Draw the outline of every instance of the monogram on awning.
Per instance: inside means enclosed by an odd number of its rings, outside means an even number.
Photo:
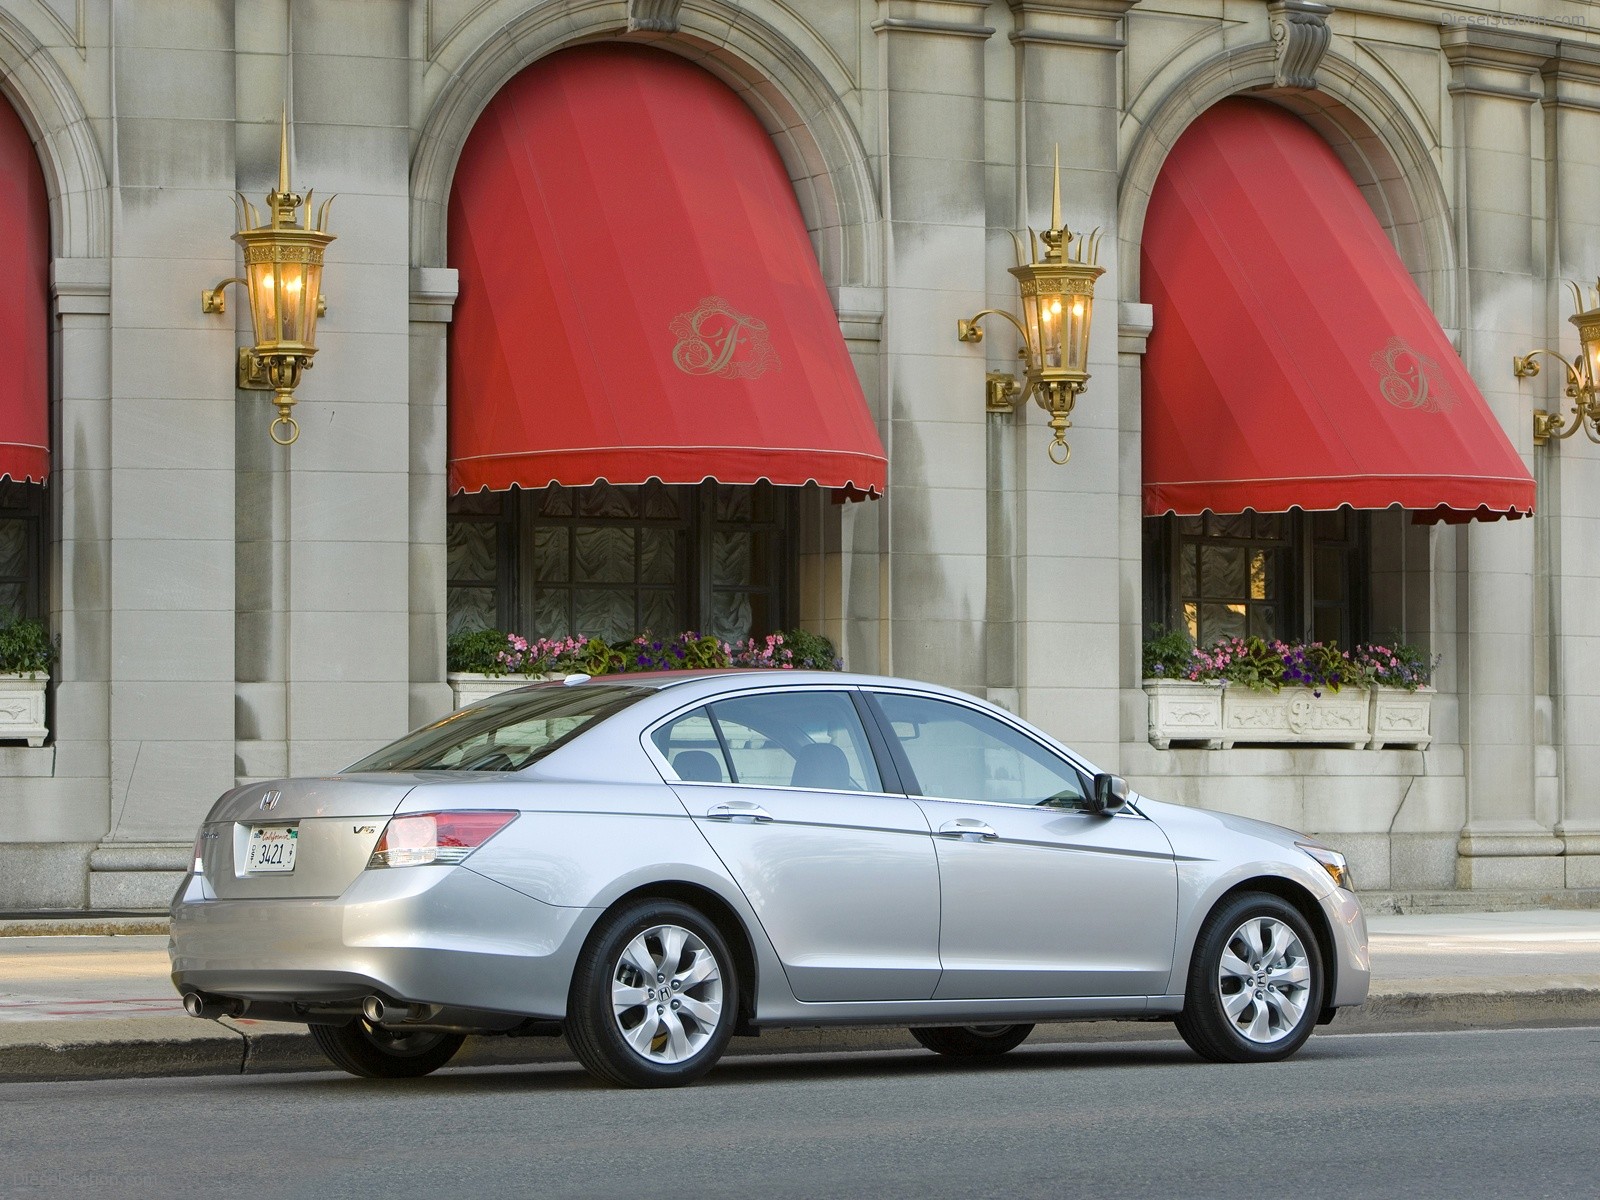
[[[884,487],[886,463],[787,172],[765,128],[734,92],[704,70],[666,51],[610,45],[567,50],[540,61],[513,79],[486,108],[463,149],[449,208],[450,264],[459,270],[459,293],[450,334],[449,485],[452,492],[568,485],[702,482],[804,484],[875,494]]]
[[[1533,512],[1535,483],[1360,192],[1331,147],[1300,119],[1269,102],[1232,98],[1203,113],[1175,143],[1152,192],[1142,243],[1141,288],[1155,318],[1143,366],[1144,511],[1146,515],[1285,511],[1403,507],[1429,521],[1519,517]]]

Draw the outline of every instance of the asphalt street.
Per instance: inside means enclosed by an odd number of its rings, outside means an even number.
[[[1295,1059],[1267,1066],[1207,1066],[1173,1043],[1024,1047],[997,1063],[967,1067],[915,1051],[729,1060],[689,1090],[647,1092],[606,1090],[565,1064],[453,1071],[402,1084],[310,1075],[0,1085],[0,1194],[13,1198],[96,1194],[123,1197],[222,1194],[233,1196],[804,1197],[1255,1197],[1569,1197],[1593,1195],[1600,1170],[1600,1028],[1316,1036]]]

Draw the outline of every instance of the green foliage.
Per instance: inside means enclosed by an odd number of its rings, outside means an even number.
[[[453,672],[479,673],[493,677],[499,677],[509,673],[505,655],[509,642],[509,635],[500,630],[484,629],[460,632],[450,636],[447,642],[447,668]]]
[[[1180,629],[1163,629],[1154,626],[1143,646],[1143,677],[1149,679],[1187,680],[1192,678],[1195,667],[1195,646],[1187,631]]]
[[[1258,691],[1268,690],[1278,691],[1282,685],[1285,668],[1283,655],[1274,647],[1258,637],[1251,636],[1235,648],[1223,670],[1223,678],[1232,683],[1239,683]]]
[[[59,639],[52,639],[46,626],[41,622],[30,619],[18,619],[0,626],[0,674],[23,674],[31,676],[48,673],[59,657]]]
[[[796,628],[782,634],[783,644],[792,656],[791,665],[796,669],[827,670],[842,670],[842,662],[833,643],[825,636]]]

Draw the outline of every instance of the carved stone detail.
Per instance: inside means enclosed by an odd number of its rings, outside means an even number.
[[[678,15],[682,0],[629,0],[627,31],[635,32],[677,33],[679,28]]]
[[[1326,18],[1334,11],[1331,6],[1309,0],[1272,0],[1268,5],[1270,35],[1275,48],[1275,86],[1282,88],[1311,89],[1316,87],[1315,73],[1332,39]]]

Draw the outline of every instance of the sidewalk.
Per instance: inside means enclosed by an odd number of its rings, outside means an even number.
[[[163,922],[157,918],[77,918],[1,922],[0,953],[0,1081],[248,1073],[329,1068],[300,1026],[246,1020],[204,1021],[186,1017],[169,980]],[[1367,1005],[1342,1012],[1323,1033],[1600,1023],[1600,911],[1582,910],[1371,916],[1370,921],[1374,981]],[[729,1053],[762,1054],[915,1047],[905,1030],[786,1030],[734,1041]],[[472,1038],[456,1062],[466,1065],[555,1061],[568,1058],[565,1042],[551,1038]],[[1141,1040],[1177,1036],[1166,1024],[1093,1022],[1042,1025],[1030,1042]]]

